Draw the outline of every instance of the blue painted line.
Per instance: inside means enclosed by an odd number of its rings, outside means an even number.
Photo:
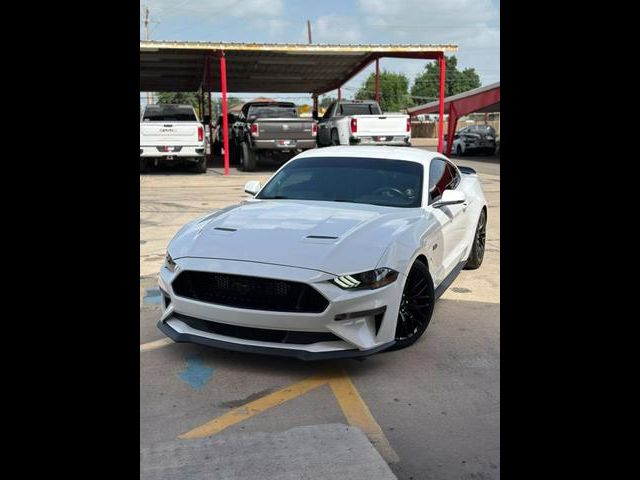
[[[145,294],[143,298],[143,304],[161,304],[162,297],[159,288],[150,288],[145,290]]]
[[[186,360],[187,365],[186,369],[179,373],[178,376],[195,390],[201,390],[214,374],[214,368],[204,366],[203,362],[199,354],[190,355]]]

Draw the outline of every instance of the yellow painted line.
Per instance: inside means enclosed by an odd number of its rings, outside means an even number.
[[[321,374],[310,377],[301,381],[249,403],[241,407],[236,408],[229,412],[179,436],[180,439],[191,439],[202,438],[214,435],[231,426],[255,416],[265,411],[276,407],[289,400],[293,399],[327,383],[327,377]]]
[[[150,342],[143,344],[140,345],[140,352],[145,352],[157,349],[173,343],[175,342],[169,338],[166,338]]]
[[[194,439],[212,436],[227,428],[287,402],[323,385],[329,384],[349,424],[361,429],[373,445],[388,463],[394,463],[399,461],[399,457],[390,444],[384,433],[354,385],[344,370],[339,368],[325,370],[320,373],[235,409],[198,427],[178,436],[179,439]]]
[[[349,377],[343,370],[341,374],[337,375],[328,382],[349,424],[360,428],[366,435],[373,445],[388,463],[394,463],[399,461],[399,457],[390,444],[384,433]]]

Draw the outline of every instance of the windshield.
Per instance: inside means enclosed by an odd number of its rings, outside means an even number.
[[[247,118],[297,118],[297,109],[293,106],[287,106],[272,105],[268,106],[251,106],[248,110]]]
[[[285,166],[261,191],[255,198],[262,199],[290,199],[361,203],[394,207],[414,208],[421,207],[423,178],[423,166],[419,163],[408,161],[368,158],[334,157],[315,157],[298,159]]]
[[[346,116],[353,115],[372,115],[381,114],[380,107],[376,104],[367,103],[369,104],[346,103],[348,104],[340,104],[339,113]]]
[[[148,106],[145,110],[143,118],[143,122],[156,121],[168,122],[169,121],[197,121],[195,113],[193,108],[189,106],[171,105],[154,105],[152,106]]]

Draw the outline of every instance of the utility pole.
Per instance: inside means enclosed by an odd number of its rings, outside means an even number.
[[[310,20],[307,20],[308,38],[308,43],[311,44],[312,42],[311,24]]]
[[[145,41],[149,41],[149,8],[146,6],[144,6],[144,20],[143,20],[145,36]],[[147,105],[151,104],[152,102],[151,92],[147,92]]]

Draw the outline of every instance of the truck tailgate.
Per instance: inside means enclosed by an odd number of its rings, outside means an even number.
[[[310,119],[301,119],[289,118],[277,119],[275,118],[263,119],[258,118],[254,123],[258,124],[259,138],[261,140],[294,139],[310,139],[315,138],[312,134],[312,125],[314,121]]]
[[[198,138],[198,128],[202,126],[197,123],[175,123],[153,122],[140,123],[140,145],[197,145],[203,143]]]
[[[382,115],[355,115],[351,117],[357,119],[357,133],[353,136],[392,136],[407,135],[406,124],[408,116],[400,114],[384,114]]]

